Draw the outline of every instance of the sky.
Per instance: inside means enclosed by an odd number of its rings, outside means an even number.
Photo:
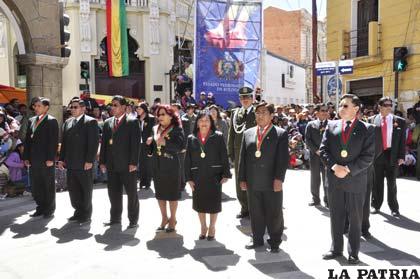
[[[277,7],[286,10],[296,10],[301,8],[305,8],[306,9],[311,13],[312,9],[312,0],[263,0],[263,4],[264,8],[271,6]],[[326,14],[326,8],[327,0],[316,0],[318,9],[318,15],[319,19],[321,19],[325,18]]]

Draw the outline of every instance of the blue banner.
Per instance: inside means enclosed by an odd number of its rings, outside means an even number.
[[[226,108],[234,103],[239,105],[238,89],[244,86],[255,88],[259,80],[260,68],[260,57],[262,45],[262,5],[260,1],[212,0],[197,0],[196,4],[195,57],[194,92],[198,101],[202,92],[206,94],[213,93],[216,103]]]

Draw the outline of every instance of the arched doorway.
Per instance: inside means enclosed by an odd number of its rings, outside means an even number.
[[[95,60],[95,82],[96,94],[111,95],[119,94],[126,97],[139,98],[145,98],[145,61],[140,61],[136,55],[138,48],[138,44],[135,39],[130,36],[129,29],[127,29],[128,37],[129,63],[129,76],[120,78],[110,77],[108,73],[107,46],[107,39],[106,37],[101,41],[100,46],[101,53],[100,58]]]

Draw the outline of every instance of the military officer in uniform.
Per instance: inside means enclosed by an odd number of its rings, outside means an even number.
[[[103,172],[108,171],[108,193],[111,205],[110,215],[110,222],[103,224],[106,226],[117,225],[121,224],[121,219],[123,200],[123,186],[127,195],[128,207],[129,228],[134,228],[138,227],[139,210],[139,202],[137,194],[137,167],[139,159],[140,126],[138,119],[127,117],[126,113],[127,100],[118,95],[113,97],[112,102],[112,112],[113,116],[105,121],[102,136],[100,154],[100,167]]]
[[[231,123],[229,132],[228,141],[228,156],[234,163],[236,183],[236,189],[238,201],[240,202],[241,208],[241,212],[235,217],[240,218],[244,218],[249,216],[248,204],[247,199],[246,191],[242,191],[240,187],[238,178],[239,162],[240,151],[243,134],[245,130],[255,126],[256,124],[254,107],[252,106],[253,102],[253,90],[248,87],[242,87],[239,91],[239,97],[242,107],[235,109],[232,113]]]
[[[85,223],[90,221],[92,213],[93,170],[93,163],[95,159],[99,143],[99,129],[97,121],[84,113],[86,106],[85,101],[77,98],[71,100],[70,107],[72,117],[65,122],[63,129],[62,141],[59,160],[58,164],[60,169],[67,168],[67,182],[71,203],[75,210],[73,215],[67,220],[72,221],[77,221],[80,223]]]
[[[348,264],[359,264],[358,254],[360,247],[360,239],[362,228],[363,210],[368,181],[368,168],[372,163],[375,151],[374,136],[374,127],[357,119],[356,117],[361,105],[360,99],[356,95],[350,94],[341,96],[339,112],[341,119],[336,121],[330,121],[323,137],[320,149],[320,154],[324,164],[327,168],[328,186],[328,197],[330,209],[330,217],[332,241],[332,245],[329,252],[323,255],[323,259],[328,260],[342,256],[343,250],[343,236],[347,214],[349,221],[349,253]]]
[[[30,168],[30,178],[33,196],[37,206],[35,211],[30,217],[44,216],[44,218],[52,218],[56,207],[55,198],[55,171],[54,164],[58,146],[58,135],[59,131],[57,119],[48,114],[50,104],[50,100],[46,98],[41,97],[34,102],[33,107],[36,115],[30,119],[26,136],[23,156],[25,165]]]
[[[282,187],[289,161],[288,142],[288,135],[285,130],[272,124],[275,109],[274,105],[263,102],[256,106],[256,118],[257,126],[250,129],[244,132],[240,154],[239,175],[240,186],[242,190],[247,190],[248,202],[250,214],[252,233],[252,242],[244,247],[248,249],[254,249],[264,244],[264,235],[267,228],[269,237],[267,241],[270,244],[271,252],[275,253],[279,251],[279,247],[284,228],[283,213],[282,209],[283,197]]]

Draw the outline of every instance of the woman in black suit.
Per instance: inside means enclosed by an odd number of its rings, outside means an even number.
[[[160,105],[157,109],[157,114],[158,124],[153,129],[153,135],[147,141],[147,145],[151,146],[152,160],[152,173],[155,190],[155,195],[158,201],[162,217],[161,225],[158,227],[158,231],[174,232],[176,224],[176,213],[179,200],[181,196],[181,174],[180,153],[185,147],[185,140],[183,131],[179,117],[169,105]],[[170,218],[168,218],[167,209],[168,201],[170,209]]]
[[[221,212],[221,208],[222,186],[231,176],[226,145],[222,134],[216,130],[215,122],[207,111],[203,111],[198,114],[193,134],[188,137],[185,164],[185,170],[186,180],[190,186],[193,192],[193,209],[198,212],[199,219],[201,224],[201,233],[198,239],[203,239],[207,237],[208,240],[214,240],[215,236],[215,225],[218,213]],[[206,220],[206,214],[210,214],[210,223],[208,228]]]

